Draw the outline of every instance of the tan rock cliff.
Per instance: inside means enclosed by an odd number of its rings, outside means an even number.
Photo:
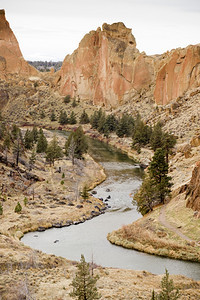
[[[192,173],[192,177],[187,189],[186,193],[188,197],[186,206],[193,209],[197,211],[200,211],[200,161],[198,162],[197,162],[195,167]]]
[[[132,93],[136,93],[143,89],[147,89],[152,82],[154,77],[154,61],[151,57],[147,57],[144,53],[140,53],[136,48],[136,44],[135,39],[131,32],[131,29],[126,28],[123,23],[115,23],[111,25],[103,24],[102,29],[98,28],[97,31],[92,31],[83,38],[79,45],[79,48],[71,55],[66,56],[60,72],[61,78],[61,85],[60,90],[63,95],[69,94],[73,97],[79,95],[81,99],[91,100],[95,104],[117,107],[123,100],[124,96],[131,96]]]
[[[22,76],[38,75],[36,74],[38,74],[37,70],[28,64],[24,59],[20,50],[18,42],[5,17],[5,12],[2,8],[2,10],[0,10],[0,78],[5,79],[6,75],[12,73],[16,73]]]
[[[157,74],[155,80],[155,88],[154,95],[156,103],[164,105],[168,103],[172,100],[177,98],[183,95],[183,93],[192,88],[200,87],[200,44],[192,46],[188,46],[187,48],[173,50],[169,53],[165,53],[163,58],[158,66]]]
[[[92,31],[85,36],[80,43],[78,49],[71,55],[67,55],[63,63],[60,73],[60,92],[64,95],[69,94],[73,97],[78,96],[83,100],[88,100],[94,104],[116,107],[135,96],[136,94],[143,95],[148,92],[148,97],[153,98],[157,104],[166,104],[180,96],[186,91],[191,88],[197,88],[200,84],[200,45],[190,46],[184,49],[179,49],[173,50],[162,55],[148,56],[144,53],[140,53],[137,49],[135,39],[131,32],[123,23],[115,23],[111,25],[103,24],[102,29],[98,28],[97,31]]]

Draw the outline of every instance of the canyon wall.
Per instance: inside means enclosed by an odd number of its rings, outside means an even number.
[[[38,74],[37,70],[28,64],[24,59],[20,50],[18,42],[5,17],[5,12],[4,10],[0,10],[0,78],[5,79],[8,74],[12,74],[15,73],[24,76],[36,75]]]
[[[136,94],[144,94],[146,91],[156,103],[164,105],[184,94],[188,89],[200,86],[200,44],[182,49],[176,49],[161,55],[147,56],[144,52],[140,53],[137,49],[135,39],[131,32],[123,23],[115,23],[111,25],[103,24],[102,31],[99,27],[96,31],[92,31],[85,36],[80,43],[78,49],[71,55],[67,55],[63,63],[60,73],[60,91],[62,95],[70,94],[72,97],[78,96],[83,100],[87,100],[96,105],[102,105],[116,107],[123,103],[125,100],[129,100]]]

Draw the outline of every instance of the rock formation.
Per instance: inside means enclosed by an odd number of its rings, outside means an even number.
[[[139,95],[147,93],[148,97],[153,98],[157,104],[166,104],[180,96],[189,89],[199,86],[200,82],[200,45],[190,46],[184,49],[179,49],[173,50],[162,55],[148,56],[144,53],[140,53],[137,49],[135,39],[131,32],[123,23],[115,23],[111,25],[103,24],[102,29],[98,28],[97,31],[92,31],[85,36],[80,43],[78,49],[71,55],[67,55],[63,63],[60,73],[60,92],[64,95],[69,94],[73,97],[78,96],[83,100],[88,100],[95,104],[117,107],[126,100],[130,100],[135,95]]]
[[[187,197],[187,202],[186,206],[193,209],[193,210],[200,211],[200,161],[198,162],[197,162],[195,167],[193,171],[191,180],[187,188],[186,192],[188,199]]]
[[[66,56],[60,72],[61,78],[61,82],[60,90],[63,95],[69,94],[73,97],[79,95],[81,99],[91,100],[95,104],[117,107],[126,97],[130,97],[132,93],[136,93],[144,89],[148,89],[154,78],[154,61],[151,57],[147,57],[144,53],[140,53],[136,48],[136,44],[135,39],[131,32],[131,29],[126,28],[123,23],[115,23],[111,25],[103,24],[102,29],[98,28],[97,31],[92,31],[83,38],[79,45],[79,48],[71,55]]]
[[[0,10],[0,78],[5,79],[6,75],[12,73],[16,73],[22,76],[38,75],[36,74],[38,74],[37,70],[28,64],[24,59],[20,50],[18,42],[5,17],[5,12],[4,10]]]
[[[161,60],[156,73],[154,97],[157,104],[162,104],[164,105],[168,103],[172,100],[177,98],[183,95],[183,93],[192,88],[200,87],[200,44],[193,46],[188,46],[187,48],[181,49],[172,50],[171,52],[164,54],[164,58]]]

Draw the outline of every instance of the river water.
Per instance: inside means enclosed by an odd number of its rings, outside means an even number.
[[[93,260],[96,264],[108,267],[113,267],[138,270],[146,270],[156,274],[163,274],[166,267],[170,274],[181,274],[200,281],[200,264],[196,263],[170,259],[147,254],[113,245],[108,241],[106,237],[108,233],[121,227],[122,225],[129,224],[141,217],[132,203],[132,195],[141,184],[143,171],[136,165],[124,154],[115,150],[107,145],[98,141],[90,139],[90,152],[94,159],[103,165],[108,178],[104,182],[94,189],[98,193],[94,196],[105,199],[109,207],[106,213],[84,223],[62,228],[55,228],[49,229],[44,232],[35,232],[27,233],[22,239],[23,243],[44,252],[68,258],[67,259],[79,261],[82,253],[88,262]]]

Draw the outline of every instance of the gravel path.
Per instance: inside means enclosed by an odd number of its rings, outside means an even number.
[[[176,227],[170,223],[166,220],[165,209],[166,211],[166,205],[165,205],[161,208],[159,218],[159,222],[167,228],[169,229],[185,240],[187,240],[189,242],[195,242],[195,243],[197,242],[191,239],[185,235]]]

